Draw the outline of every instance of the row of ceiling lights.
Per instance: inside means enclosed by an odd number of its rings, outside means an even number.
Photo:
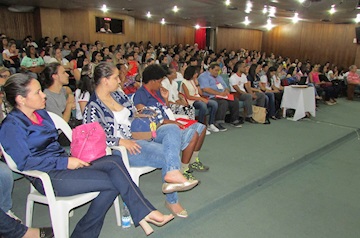
[[[267,25],[266,23],[265,28],[269,30],[273,28],[274,26],[272,22],[271,18],[275,18],[276,11],[276,7],[264,5],[263,11],[263,14],[268,14]],[[246,5],[245,11],[248,15],[252,10],[253,5],[251,1],[248,1]],[[296,11],[293,17],[291,22],[296,23],[300,20],[299,15]],[[328,13],[333,14],[336,12],[336,6],[337,5],[333,4],[330,9]],[[244,19],[243,24],[247,26],[251,23],[248,16],[245,16],[245,21]],[[358,23],[360,22],[360,13],[356,16],[355,22]],[[102,11],[107,12],[108,10],[107,6],[104,4],[102,7]],[[172,10],[175,13],[179,11],[179,8],[175,5]],[[230,0],[226,0],[224,5],[228,6],[231,4]],[[165,18],[162,18],[160,22],[162,25],[166,24]],[[146,15],[147,18],[151,18],[152,16],[149,10]],[[201,28],[200,24],[196,24],[195,27],[197,29]],[[302,3],[306,1],[307,0],[296,0],[300,3]],[[359,2],[359,7],[360,5],[360,0]]]

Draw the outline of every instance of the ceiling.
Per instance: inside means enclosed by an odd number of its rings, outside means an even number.
[[[100,9],[103,4],[106,4],[110,12],[129,15],[136,18],[145,19],[155,22],[160,22],[161,18],[165,18],[166,24],[172,24],[188,26],[194,26],[198,24],[202,27],[215,27],[219,26],[265,30],[264,27],[269,17],[263,13],[264,5],[276,7],[275,18],[271,18],[273,26],[291,23],[291,19],[296,11],[301,21],[312,22],[325,22],[337,24],[346,24],[355,23],[354,20],[360,11],[356,6],[360,6],[360,0],[305,0],[302,4],[297,0],[252,0],[252,10],[248,15],[245,11],[247,0],[232,0],[229,6],[225,6],[225,0],[102,0],[7,0],[0,0],[0,4],[4,6],[30,6],[50,8],[71,9],[92,9]],[[328,11],[334,3],[336,7],[336,13],[331,15]],[[246,15],[251,22],[247,27],[243,23]],[[178,13],[174,13],[172,9],[176,5],[179,9]],[[146,18],[146,14],[149,10],[152,15],[151,19]]]

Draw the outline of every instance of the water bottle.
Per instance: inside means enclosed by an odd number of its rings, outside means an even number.
[[[125,203],[123,203],[122,218],[121,217],[122,221],[122,227],[123,229],[127,229],[131,227],[131,216],[128,208]]]

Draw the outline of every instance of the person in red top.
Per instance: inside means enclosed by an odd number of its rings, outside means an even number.
[[[125,57],[127,61],[128,67],[128,71],[127,76],[136,76],[138,73],[138,63],[134,58],[134,52],[131,52],[131,53],[125,56]]]
[[[357,75],[357,67],[356,65],[352,65],[349,67],[349,71],[347,79],[348,84],[360,85],[360,77],[358,73]]]

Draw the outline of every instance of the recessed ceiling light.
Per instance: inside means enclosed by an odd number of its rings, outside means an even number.
[[[175,13],[179,11],[177,10],[179,10],[177,6],[175,6],[174,5],[173,10]]]
[[[166,23],[164,18],[163,17],[160,23],[164,25]]]
[[[231,2],[229,1],[231,0],[226,0],[225,3],[226,6],[229,6]]]
[[[243,24],[247,26],[248,25],[251,23],[248,18],[248,16],[245,16],[245,20],[244,20]]]
[[[299,13],[295,12],[293,17],[292,20],[293,23],[297,23],[299,20],[298,14]]]
[[[200,25],[198,24],[196,24],[195,27],[195,29],[200,29]]]
[[[151,14],[149,10],[146,15],[148,17],[146,18],[151,18]]]
[[[104,12],[107,12],[108,10],[107,6],[105,5],[107,4],[103,4],[102,8],[100,9]]]

